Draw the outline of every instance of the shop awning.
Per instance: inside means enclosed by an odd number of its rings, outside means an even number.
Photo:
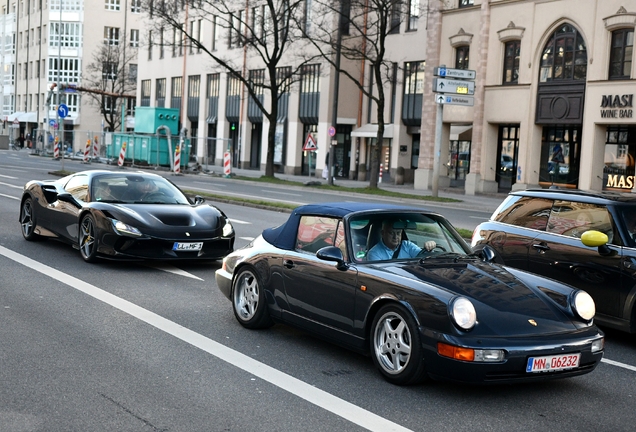
[[[352,137],[358,137],[373,138],[377,137],[378,128],[378,124],[366,124],[352,131],[351,134]],[[385,124],[384,135],[384,139],[393,139],[393,124]]]
[[[18,119],[19,122],[19,117],[25,113],[23,112],[14,112],[7,117],[7,121],[12,122],[17,119]]]
[[[37,123],[37,112],[15,112],[6,117],[8,122],[12,122],[16,120],[19,122]]]

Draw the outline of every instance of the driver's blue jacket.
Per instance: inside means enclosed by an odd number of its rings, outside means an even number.
[[[368,251],[366,259],[369,261],[373,261],[388,260],[392,259],[395,249],[390,249],[381,240]],[[420,253],[422,249],[412,242],[408,240],[403,240],[401,243],[401,247],[397,258],[414,258]]]

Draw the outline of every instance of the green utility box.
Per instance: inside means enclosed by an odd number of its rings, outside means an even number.
[[[157,134],[157,129],[161,126],[167,126],[170,130],[171,135],[176,135],[180,132],[178,131],[179,113],[179,109],[173,108],[168,108],[139,106],[135,108],[135,126],[134,131],[138,133]],[[165,134],[165,132],[160,133]]]
[[[170,167],[171,163],[171,159],[169,153],[168,138],[164,136],[141,134],[114,133],[113,136],[113,143],[107,146],[107,157],[118,160],[123,142],[126,142],[125,161],[140,164],[145,164],[153,166],[165,166]],[[191,149],[191,143],[190,139],[186,138],[181,149],[180,160],[180,166],[186,167],[188,163]],[[180,141],[179,136],[172,136],[170,141],[171,145],[172,158],[174,158],[175,149]]]

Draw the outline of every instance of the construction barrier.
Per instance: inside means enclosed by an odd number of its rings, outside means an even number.
[[[181,160],[180,156],[181,152],[180,150],[181,148],[181,144],[178,144],[175,149],[174,162],[174,173],[179,175],[180,171],[180,166]]]
[[[230,176],[231,174],[231,156],[230,152],[226,151],[224,154],[223,166],[224,170],[224,175],[226,176]]]
[[[54,142],[54,159],[58,159],[60,156],[60,152],[59,148],[60,144],[59,141],[59,137],[56,136]]]
[[[118,162],[118,166],[121,167],[123,166],[125,158],[127,143],[126,141],[123,141],[120,152]]]
[[[96,135],[95,134],[93,141],[93,153],[92,158],[97,159],[100,157],[99,151],[98,136]]]
[[[380,163],[379,174],[379,181],[377,182],[382,183],[383,167],[382,163],[381,165]]]
[[[91,147],[91,141],[89,138],[86,143],[85,151],[84,152],[83,163],[89,163],[89,158]]]

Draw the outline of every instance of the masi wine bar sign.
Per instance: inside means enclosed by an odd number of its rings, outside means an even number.
[[[633,94],[625,94],[623,95],[606,95],[602,96],[601,105],[601,118],[633,118]]]

